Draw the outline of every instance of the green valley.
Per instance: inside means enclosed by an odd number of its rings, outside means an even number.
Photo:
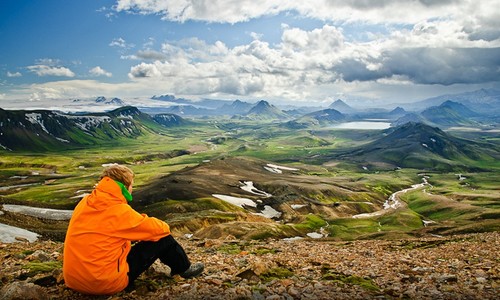
[[[51,137],[57,141],[44,112],[37,112],[45,127],[44,136],[25,129],[23,148],[1,150],[0,167],[0,203],[71,210],[83,196],[91,191],[105,165],[115,163],[129,165],[136,173],[133,207],[140,211],[167,221],[177,235],[192,234],[196,237],[257,239],[270,238],[321,238],[344,240],[434,235],[468,232],[495,231],[499,229],[500,193],[498,186],[500,179],[500,145],[494,135],[485,140],[483,131],[460,134],[421,124],[409,123],[385,130],[359,130],[337,129],[313,122],[300,129],[272,119],[214,117],[189,120],[171,116],[148,116],[131,107],[99,115],[110,120],[94,127],[70,126],[57,129],[69,141],[44,147],[39,145]],[[46,220],[5,210],[0,216],[0,222],[30,230],[51,238],[62,239],[67,221]],[[429,182],[420,188],[396,195],[393,204],[388,200],[393,193],[423,182]],[[249,201],[246,205],[236,205],[233,199]]]

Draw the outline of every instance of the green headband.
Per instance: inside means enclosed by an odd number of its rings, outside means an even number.
[[[115,180],[116,183],[120,186],[121,190],[122,193],[125,198],[128,202],[132,201],[132,196],[128,189],[124,184],[120,182]]]

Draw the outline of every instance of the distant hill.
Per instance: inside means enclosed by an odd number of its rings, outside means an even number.
[[[396,108],[389,112],[389,115],[394,118],[395,117],[401,117],[407,114],[407,111],[401,107],[396,107]]]
[[[258,120],[275,119],[284,119],[288,118],[288,115],[275,106],[271,104],[264,100],[261,100],[256,104],[244,115],[246,118]]]
[[[306,128],[310,126],[321,125],[325,125],[334,124],[339,122],[345,120],[345,115],[334,109],[326,109],[314,112],[313,112],[291,121],[285,123],[285,126],[289,128],[293,128],[297,129],[302,128]]]
[[[225,104],[218,109],[218,110],[220,114],[229,115],[242,115],[247,113],[254,105],[254,104],[238,100],[234,100],[231,104]]]
[[[330,104],[328,108],[334,109],[344,114],[351,114],[356,113],[356,110],[347,104],[342,100],[340,99],[338,99],[331,104]]]
[[[174,114],[184,116],[208,116],[217,115],[218,113],[217,111],[213,109],[201,108],[196,107],[192,105],[177,105],[175,106],[171,106],[167,108],[163,108],[162,111],[163,113]]]
[[[456,126],[476,126],[481,125],[475,120],[479,115],[479,114],[471,110],[463,104],[449,100],[442,103],[441,105],[428,108],[419,114],[414,113],[405,115],[391,124],[394,126],[398,126],[410,122],[420,122],[435,126],[449,127]]]
[[[449,135],[437,127],[432,127],[426,124],[409,122],[396,128],[387,130],[387,135],[366,145],[348,152],[339,155],[338,158],[362,162],[368,164],[386,163],[395,167],[405,167],[422,169],[439,170],[459,170],[468,169],[474,166],[474,162],[484,160],[494,160],[500,158],[499,150],[488,144],[481,144]]]
[[[7,150],[16,151],[40,151],[70,149],[88,145],[95,145],[109,141],[118,141],[124,138],[134,138],[158,128],[165,127],[165,123],[157,122],[150,116],[141,112],[135,107],[126,106],[104,113],[78,114],[67,114],[46,110],[36,110],[32,111],[18,110],[11,111],[0,109],[0,147]],[[177,122],[181,123],[182,118],[176,117]]]
[[[432,106],[437,106],[444,102],[449,100],[463,104],[478,113],[486,115],[496,115],[500,114],[500,90],[494,89],[481,89],[475,91],[453,94],[449,94],[426,99],[418,102],[413,103],[401,104],[405,109],[414,110],[423,110]]]
[[[448,100],[438,106],[428,108],[421,113],[422,116],[431,123],[444,126],[456,126],[477,125],[477,123],[469,118],[474,117],[479,115],[472,111],[464,105],[460,103]]]
[[[186,125],[190,123],[183,118],[175,114],[157,114],[153,116],[153,120],[159,124],[160,124],[167,127]]]
[[[104,96],[100,96],[95,99],[95,103],[98,103],[112,105],[124,106],[125,104],[121,99],[117,98],[113,98],[109,100],[105,97]]]
[[[417,113],[409,113],[399,118],[395,121],[391,123],[391,126],[395,127],[403,125],[410,122],[417,123],[428,123],[428,122],[424,117]]]

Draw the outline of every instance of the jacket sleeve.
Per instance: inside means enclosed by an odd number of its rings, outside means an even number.
[[[156,241],[166,236],[170,235],[170,229],[168,224],[156,218],[148,216],[144,214],[140,214],[128,205],[124,204],[120,209],[120,213],[114,214],[120,219],[116,221],[115,233],[117,237],[119,237],[131,240],[150,241]]]

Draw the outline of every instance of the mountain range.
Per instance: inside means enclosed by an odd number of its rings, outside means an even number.
[[[54,111],[42,110],[26,111],[22,110],[14,111],[0,109],[0,147],[14,151],[39,151],[68,149],[105,142],[111,142],[126,138],[135,138],[147,132],[153,132],[160,128],[182,125],[188,123],[179,116],[164,114],[152,116],[141,112],[136,107],[123,107],[106,113],[77,114],[67,114]]]
[[[448,94],[430,98],[420,101],[412,103],[397,104],[410,111],[422,111],[429,107],[441,105],[440,104],[449,100],[451,101],[460,103],[465,105],[474,111],[482,114],[491,115],[491,116],[500,114],[500,90],[494,89],[481,89],[479,90],[455,94]]]
[[[498,149],[492,145],[487,143],[480,143],[456,137],[449,134],[436,127],[434,127],[421,123],[416,123],[410,122],[397,127],[388,129],[385,136],[370,143],[344,152],[338,155],[336,159],[346,159],[366,163],[370,162],[374,167],[378,164],[395,167],[422,168],[432,170],[465,170],[469,169],[468,162],[480,160],[493,161],[500,158],[500,153]]]
[[[413,113],[407,114],[395,121],[392,125],[397,126],[409,122],[420,122],[435,126],[445,127],[460,126],[480,126],[481,115],[473,111],[463,104],[448,100],[437,106],[433,106],[426,109],[420,113]]]
[[[251,108],[248,112],[244,114],[245,118],[250,119],[256,120],[271,119],[285,119],[289,117],[287,114],[275,106],[264,100],[261,100]]]
[[[286,127],[291,128],[297,129],[311,127],[309,126],[328,125],[338,123],[345,120],[346,116],[337,110],[329,108],[330,109],[326,109],[306,114],[299,118],[289,121],[285,125]]]

